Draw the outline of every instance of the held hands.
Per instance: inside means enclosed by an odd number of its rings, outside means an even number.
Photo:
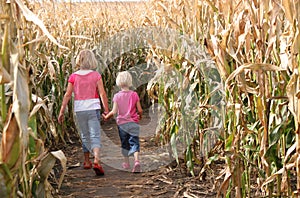
[[[104,120],[105,121],[109,120],[112,116],[113,118],[114,113],[112,111],[108,113],[104,112],[102,115],[102,117]],[[142,112],[138,113],[138,120],[141,120],[142,118]]]
[[[102,112],[102,117],[104,120],[105,121],[106,121],[111,117],[107,114],[110,114],[108,112],[104,112],[103,114]]]

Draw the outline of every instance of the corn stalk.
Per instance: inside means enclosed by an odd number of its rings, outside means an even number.
[[[155,24],[176,29],[183,34],[193,35],[197,42],[205,45],[215,61],[216,65],[221,76],[226,83],[226,90],[227,106],[225,110],[225,133],[223,134],[226,166],[223,173],[224,179],[218,194],[237,197],[254,196],[291,196],[294,188],[290,181],[299,174],[291,169],[296,166],[296,161],[298,154],[293,155],[298,139],[298,112],[297,108],[298,78],[298,20],[297,16],[298,2],[290,1],[277,2],[266,0],[249,1],[245,0],[235,1],[213,1],[156,1],[152,8],[158,12],[153,12]],[[170,122],[179,118],[182,114],[176,113],[170,117]],[[258,185],[258,189],[251,189],[252,185]],[[164,93],[166,99],[171,93]],[[161,60],[167,60],[164,56]],[[177,109],[173,107],[170,111]],[[177,57],[172,54],[172,58]],[[171,65],[176,67],[176,63]],[[164,128],[168,130],[172,128]]]
[[[207,8],[207,5],[199,5],[197,1],[154,1],[152,7],[157,12],[152,12],[152,16],[153,20],[152,24],[162,28],[167,36],[156,36],[167,42],[167,47],[159,45],[160,43],[154,42],[151,55],[158,68],[157,74],[148,85],[148,90],[151,97],[156,93],[157,100],[163,109],[161,118],[159,122],[159,128],[157,133],[157,137],[163,144],[170,143],[174,156],[177,160],[182,151],[182,145],[184,145],[184,161],[188,171],[194,176],[194,166],[205,166],[206,162],[211,161],[207,158],[213,157],[215,153],[210,152],[217,141],[217,137],[221,132],[222,124],[222,118],[223,114],[219,112],[221,106],[218,102],[222,101],[222,93],[218,92],[222,85],[220,76],[212,60],[203,47],[206,43],[204,36],[207,25],[204,21],[210,22],[210,13],[205,14],[201,12]],[[167,34],[173,31],[172,35]]]
[[[12,2],[2,2],[1,7],[2,14],[2,19],[5,19],[4,24],[4,31],[0,32],[4,34],[1,41],[2,48],[1,77],[1,86],[5,87],[5,94],[1,96],[2,106],[2,111],[9,107],[7,114],[7,119],[5,119],[1,141],[0,154],[0,166],[1,188],[0,186],[1,197],[30,197],[35,196],[40,197],[51,197],[51,186],[47,180],[57,158],[61,160],[63,168],[63,175],[66,169],[66,161],[62,151],[53,152],[49,153],[44,150],[44,145],[37,136],[36,126],[34,121],[34,115],[36,111],[36,106],[31,112],[31,94],[29,85],[28,66],[25,60],[25,50],[21,47],[24,43],[23,30],[23,25],[28,23],[22,23],[23,20],[33,21],[44,30],[46,35],[48,33],[45,28],[36,17],[22,2],[17,0]],[[7,90],[12,92],[11,96],[6,94]],[[63,176],[62,176],[58,184],[60,188]],[[55,42],[49,33],[47,36]],[[31,113],[31,119],[28,118]]]
[[[292,51],[288,50],[287,46],[291,45],[296,32],[286,18],[286,10],[277,3],[272,1],[264,0],[260,1],[215,1],[211,6],[211,10],[216,12],[215,22],[211,32],[210,41],[208,45],[209,49],[216,58],[216,62],[223,78],[226,79],[227,105],[228,116],[226,123],[227,127],[225,145],[229,155],[227,162],[228,168],[224,170],[225,177],[219,194],[230,195],[233,188],[235,197],[252,196],[251,185],[256,182],[263,192],[256,190],[254,194],[272,197],[281,195],[290,196],[292,187],[290,183],[291,166],[294,162],[290,155],[293,148],[293,139],[291,131],[297,131],[297,127],[293,128],[293,122],[288,121],[293,117],[287,109],[288,86],[293,78],[290,72],[298,63],[293,61]],[[253,169],[258,170],[253,175]],[[291,34],[283,34],[287,31]]]

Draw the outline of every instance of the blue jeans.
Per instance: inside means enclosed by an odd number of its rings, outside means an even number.
[[[121,151],[123,156],[127,157],[133,155],[135,152],[139,152],[140,150],[139,135],[140,131],[140,127],[137,123],[133,122],[129,122],[131,123],[126,123],[118,126],[119,136],[120,137],[122,150]]]
[[[100,115],[100,111],[99,109],[98,110],[94,110],[80,111],[75,113],[76,117],[82,143],[83,152],[89,152],[93,150],[95,148],[100,148],[101,146],[101,128],[100,121],[101,117]]]

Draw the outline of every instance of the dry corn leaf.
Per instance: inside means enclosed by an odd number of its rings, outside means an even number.
[[[37,185],[37,189],[36,193],[38,197],[51,197],[51,186],[48,181],[48,178],[54,166],[57,159],[60,160],[62,167],[63,171],[61,175],[60,176],[58,184],[58,189],[59,189],[62,183],[64,176],[66,172],[66,158],[62,151],[58,150],[60,151],[55,151],[48,153],[41,159],[40,163],[37,168],[39,178],[34,178],[39,181]]]
[[[57,41],[49,32],[42,21],[31,11],[24,5],[23,1],[19,0],[15,0],[15,1],[18,5],[27,21],[30,21],[37,25],[39,27],[40,27],[43,32],[50,40],[52,42],[61,48],[65,49],[69,49],[68,48],[58,43]]]
[[[3,68],[1,62],[0,64],[0,84],[2,84],[9,83],[11,80],[10,74],[8,73],[4,67]]]
[[[293,4],[294,6],[294,1],[292,0],[283,0],[282,3],[286,17],[290,22],[290,23],[294,23],[293,22],[295,18],[293,13],[296,13]]]
[[[57,151],[52,151],[51,154],[52,155],[61,162],[62,170],[63,170],[60,176],[58,185],[58,189],[60,189],[61,186],[63,181],[64,175],[66,174],[67,166],[66,167],[67,163],[67,159],[64,154],[61,150]]]
[[[257,71],[255,70],[270,71],[283,71],[285,70],[277,66],[271,64],[255,63],[248,63],[240,66],[230,74],[225,83],[226,84],[228,85],[230,81],[234,79],[236,76],[249,69],[250,70]]]
[[[217,197],[221,197],[221,194],[225,196],[230,182],[230,180],[232,176],[231,172],[230,171],[229,167],[226,167],[225,171],[224,169],[225,177],[220,187],[218,192]]]
[[[1,161],[5,163],[9,169],[14,170],[12,169],[16,170],[19,166],[20,164],[21,144],[20,133],[20,129],[18,125],[16,117],[14,113],[10,111],[8,114],[7,121],[4,127],[1,143],[1,155],[0,157]]]
[[[281,175],[288,170],[289,170],[295,167],[295,163],[290,163],[286,165],[282,168],[276,172],[274,173],[265,180],[261,186],[262,190],[264,189],[262,188],[271,182],[275,179],[276,179],[278,175]]]

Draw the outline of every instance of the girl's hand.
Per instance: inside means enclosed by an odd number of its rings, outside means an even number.
[[[138,113],[138,119],[141,120],[142,118],[142,111],[141,109]]]
[[[102,116],[105,121],[106,121],[112,117],[113,117],[114,113],[112,111],[110,112],[106,112],[102,113]]]
[[[59,114],[58,118],[58,122],[60,125],[63,121],[64,115],[63,114]]]
[[[109,120],[107,118],[107,113],[103,112],[105,113],[102,113],[102,116],[105,121]]]

